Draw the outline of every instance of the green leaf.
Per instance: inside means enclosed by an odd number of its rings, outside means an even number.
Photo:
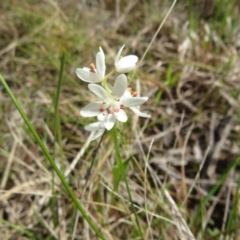
[[[130,159],[127,160],[122,163],[123,165],[122,167],[121,164],[117,164],[112,168],[113,184],[114,191],[118,192],[118,187],[120,183],[120,182],[125,174],[126,174],[127,167]]]

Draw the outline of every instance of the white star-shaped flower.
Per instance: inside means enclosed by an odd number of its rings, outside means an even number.
[[[118,52],[116,57],[115,60],[115,67],[117,72],[122,73],[127,73],[134,69],[136,66],[137,60],[138,62],[138,57],[134,55],[130,55],[123,57],[121,57],[121,54],[123,49],[125,45],[123,45]]]
[[[111,95],[102,87],[96,84],[89,84],[88,86],[90,90],[97,96],[102,100],[92,103],[88,104],[87,106],[80,110],[80,114],[85,117],[92,117],[97,116],[103,123],[104,127],[108,130],[112,128],[117,120],[121,122],[126,122],[128,118],[123,108],[128,107],[136,113],[137,115],[145,117],[150,117],[150,115],[142,113],[137,109],[135,107],[140,105],[147,101],[148,97],[136,97],[131,94],[127,93],[129,90],[127,87],[127,79],[126,75],[122,74],[117,77],[117,78],[113,86],[111,86]]]
[[[83,68],[77,68],[76,71],[77,76],[82,80],[86,82],[96,83],[100,82],[104,79],[105,75],[106,68],[105,61],[105,56],[103,51],[101,47],[100,46],[99,51],[96,55],[96,68],[95,66],[92,62],[92,64],[90,64],[90,68],[85,67]]]

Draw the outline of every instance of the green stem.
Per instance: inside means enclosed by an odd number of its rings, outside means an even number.
[[[142,239],[144,239],[143,234],[141,230],[140,224],[138,218],[136,211],[131,194],[131,193],[127,179],[126,174],[126,173],[122,160],[120,153],[118,140],[117,133],[117,127],[115,124],[112,130],[112,134],[115,148],[116,154],[116,164],[120,166],[126,186],[130,202],[131,202],[131,206],[133,210],[136,221],[137,227]]]
[[[55,141],[54,148],[54,153],[53,157],[56,158],[56,154],[57,150],[56,148],[58,143],[58,145],[60,154],[61,169],[59,170],[64,171],[63,151],[62,146],[61,122],[60,116],[58,108],[61,89],[62,84],[63,80],[64,69],[65,61],[65,52],[63,52],[61,59],[61,63],[60,67],[58,83],[57,88],[56,95],[53,100],[54,108],[54,120],[53,124],[54,128],[54,143]],[[56,211],[57,203],[58,199],[54,196],[50,198],[50,204],[52,209],[53,221],[55,227],[58,225],[59,221],[58,211]],[[52,171],[52,177],[53,175],[52,182],[52,189],[53,195],[55,195],[55,189],[54,191],[55,181],[55,173],[56,172]]]
[[[108,87],[106,79],[104,79],[102,83],[104,88],[106,91],[108,95],[108,97],[111,97],[111,93],[109,88]]]
[[[112,98],[111,92],[107,84],[107,80],[114,72],[114,70],[112,71],[108,74],[106,75],[102,81],[102,84],[105,90],[106,90],[109,97]]]
[[[64,72],[65,58],[65,52],[63,52],[61,59],[61,63],[60,67],[59,76],[58,82],[56,95],[54,99],[54,113],[55,111],[54,118],[54,135],[55,143],[56,143],[58,144],[60,152],[61,166],[61,171],[64,171],[63,151],[62,146],[62,139],[61,124],[61,120],[58,107],[59,105],[59,101],[60,95],[63,79]],[[56,144],[55,144],[54,149],[54,156],[56,156]]]
[[[54,160],[50,154],[42,141],[25,113],[15,97],[3,77],[0,74],[0,80],[2,83],[8,94],[16,107],[24,120],[26,124],[32,133],[34,137],[38,143],[44,154],[54,169],[65,188],[68,193],[72,199],[78,209],[81,213],[83,217],[89,224],[98,237],[104,240],[105,240],[104,236],[103,235],[98,229],[87,214],[85,210],[78,200],[65,179],[64,175],[61,172],[56,165]]]

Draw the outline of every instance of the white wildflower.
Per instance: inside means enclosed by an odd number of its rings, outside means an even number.
[[[117,72],[122,73],[127,73],[134,69],[136,66],[137,60],[138,62],[138,57],[134,55],[130,55],[123,57],[121,57],[121,54],[123,49],[125,45],[123,45],[118,52],[116,57],[115,60],[115,67]]]
[[[80,111],[80,114],[85,117],[92,117],[96,116],[101,119],[106,129],[109,130],[113,127],[116,121],[117,120],[121,122],[126,122],[128,118],[124,110],[127,106],[135,113],[140,116],[147,117],[151,117],[147,114],[142,113],[137,109],[135,107],[140,105],[147,101],[148,97],[137,97],[128,92],[129,90],[127,87],[127,79],[126,75],[122,74],[117,77],[117,78],[111,90],[111,95],[102,87],[96,84],[89,84],[88,86],[90,90],[97,96],[102,100],[89,104]]]
[[[98,49],[100,49],[98,53],[96,55],[96,68],[95,66],[92,62],[92,64],[90,64],[90,68],[85,67],[83,68],[77,68],[76,71],[77,76],[82,80],[86,82],[96,83],[100,82],[104,79],[105,75],[106,68],[105,61],[105,56],[103,51],[101,47]]]

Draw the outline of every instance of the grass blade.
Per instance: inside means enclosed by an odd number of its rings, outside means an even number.
[[[85,210],[73,192],[65,179],[64,175],[62,173],[58,168],[54,160],[48,151],[46,147],[42,141],[25,113],[17,100],[8,85],[4,78],[0,75],[0,80],[11,99],[21,115],[24,121],[33,135],[38,144],[42,150],[45,156],[48,160],[57,174],[63,185],[73,201],[78,209],[81,213],[83,217],[89,224],[98,237],[102,239],[105,239],[103,235],[98,229],[91,219],[87,214]]]

